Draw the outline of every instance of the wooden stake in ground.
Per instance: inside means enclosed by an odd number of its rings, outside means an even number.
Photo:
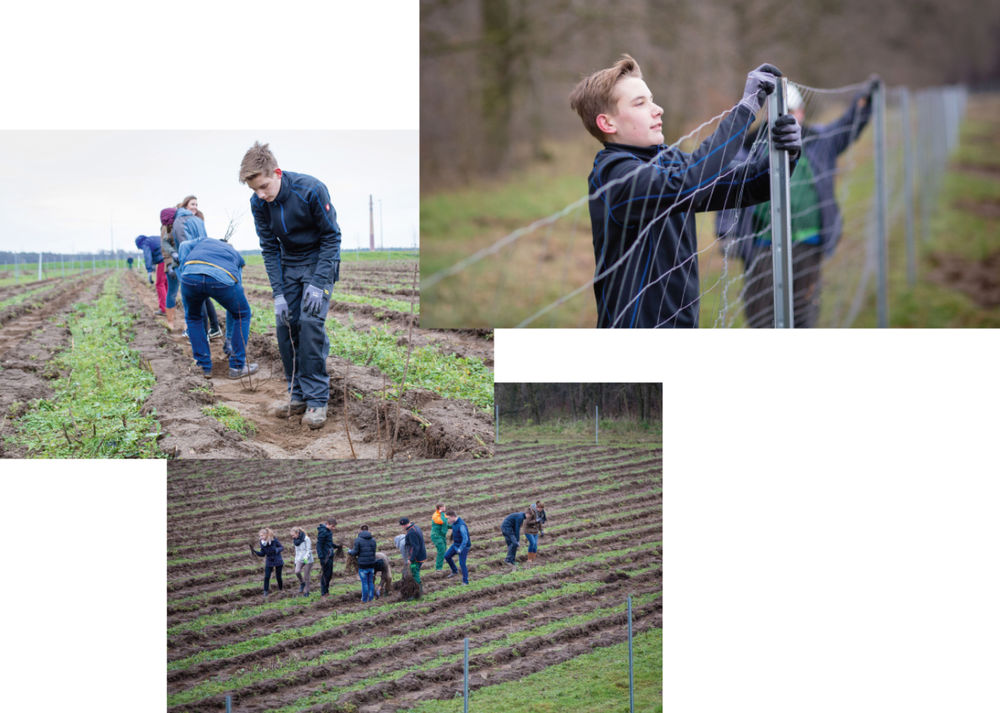
[[[345,368],[343,392],[344,398],[344,424],[345,430],[353,458],[358,459],[354,449],[350,434],[349,425],[348,400],[348,389],[347,385],[349,369],[349,364]]]
[[[396,441],[398,435],[398,431],[400,414],[400,406],[405,390],[406,379],[413,348],[413,342],[412,337],[415,318],[415,297],[417,289],[417,267],[414,265],[413,288],[411,295],[411,307],[408,340],[407,356],[397,399],[396,415],[392,440],[389,452],[387,456],[387,460],[392,458],[394,454]]]

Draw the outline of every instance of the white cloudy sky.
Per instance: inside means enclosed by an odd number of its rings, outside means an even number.
[[[5,40],[0,46],[0,62],[4,68],[3,109],[0,113],[0,250],[83,251],[110,247],[112,226],[116,246],[131,244],[137,234],[158,232],[158,211],[192,193],[198,196],[210,236],[223,234],[230,214],[246,212],[234,243],[243,250],[258,247],[248,209],[250,191],[236,179],[240,159],[254,140],[268,141],[283,169],[313,174],[328,184],[347,247],[368,243],[368,194],[382,200],[385,246],[412,246],[419,228],[418,162],[419,4],[412,0],[391,0],[367,4],[304,0],[284,7],[271,0],[205,3],[200,0],[140,3],[129,0],[97,0],[84,4],[56,0],[53,4],[19,3],[5,11]]]
[[[239,249],[255,249],[258,243],[249,209],[250,190],[237,180],[239,164],[246,150],[257,140],[269,143],[282,169],[311,174],[326,183],[337,211],[344,249],[369,245],[369,195],[375,196],[376,246],[383,235],[384,246],[410,247],[418,240],[419,208],[418,131],[121,131],[7,131],[0,147],[0,164],[14,168],[0,172],[0,250],[88,251],[111,248],[112,230],[115,247],[133,246],[137,234],[158,234],[160,209],[180,202],[187,194],[197,195],[210,237],[222,237],[231,217],[242,216],[232,242]],[[383,224],[379,224],[379,199]]]

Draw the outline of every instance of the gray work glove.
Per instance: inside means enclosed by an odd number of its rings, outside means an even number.
[[[276,318],[276,321],[278,325],[284,324],[288,322],[288,304],[283,294],[274,295],[274,302]]]
[[[309,284],[304,291],[302,308],[305,313],[315,317],[319,316],[322,310],[324,298],[329,302],[329,292],[313,285]]]
[[[762,107],[767,95],[773,92],[777,84],[778,78],[783,75],[778,68],[770,64],[764,63],[748,74],[743,97],[740,103],[748,107],[755,113]]]
[[[790,159],[794,160],[800,153],[802,144],[801,133],[801,128],[794,116],[790,114],[784,114],[776,118],[771,134],[776,149],[787,151]]]
[[[154,284],[154,280],[152,271],[147,271],[148,281],[149,279],[149,284]]]

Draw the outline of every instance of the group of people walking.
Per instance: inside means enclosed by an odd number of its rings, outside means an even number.
[[[257,143],[246,152],[240,165],[239,180],[253,190],[250,205],[274,302],[276,334],[290,398],[275,405],[271,412],[282,417],[302,414],[302,422],[315,430],[326,423],[330,382],[325,363],[330,350],[325,324],[333,287],[339,278],[341,233],[327,188],[322,182],[306,174],[283,172],[267,144]],[[227,311],[224,351],[229,359],[229,378],[236,379],[255,373],[259,367],[246,358],[251,312],[242,283],[243,256],[225,241],[209,238],[196,196],[190,194],[182,202],[160,211],[161,236],[138,236],[134,242],[143,253],[150,284],[156,284],[159,311],[173,331],[178,288],[183,299],[185,321],[194,359],[206,378],[211,378],[213,368],[209,341],[223,334],[212,300],[216,300]]]
[[[463,585],[470,584],[467,560],[472,544],[469,528],[456,509],[438,502],[431,516],[431,540],[436,550],[435,571],[443,571],[446,562],[451,570],[444,578],[461,575]],[[517,568],[516,557],[522,526],[529,546],[528,562],[533,563],[538,551],[538,539],[544,535],[543,526],[547,520],[543,502],[537,501],[523,511],[512,513],[504,518],[500,528],[507,546],[505,562],[511,566],[511,572]],[[368,525],[363,524],[347,554],[355,559],[362,588],[362,602],[373,601],[381,596],[375,585],[375,572],[381,573],[385,582],[390,579],[388,556],[378,551],[377,542]],[[416,586],[413,599],[423,594],[421,570],[428,557],[423,531],[405,516],[399,519],[400,533],[394,537],[394,544],[403,559],[403,564]],[[328,595],[332,574],[334,555],[344,547],[332,541],[337,519],[330,517],[317,526],[317,556],[322,568],[320,596]],[[279,591],[283,588],[282,574],[283,560],[281,554],[283,547],[270,528],[262,528],[259,533],[260,551],[251,544],[251,552],[265,558],[264,597],[269,595],[271,573],[275,573]],[[294,527],[289,531],[295,547],[295,573],[300,585],[299,591],[302,596],[308,596],[310,591],[310,571],[314,562],[311,539],[302,528]]]

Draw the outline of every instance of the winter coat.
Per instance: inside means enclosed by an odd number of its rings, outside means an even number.
[[[503,532],[510,532],[516,540],[520,538],[520,528],[525,519],[525,512],[517,512],[506,516],[502,523],[501,530]]]
[[[525,512],[524,527],[525,533],[534,535],[539,534],[542,530],[541,526],[545,521],[545,516],[544,511],[537,511],[533,505]]]
[[[311,284],[326,289],[339,279],[341,233],[327,188],[322,182],[311,176],[286,171],[281,174],[281,185],[275,200],[270,204],[254,194],[250,201],[256,229],[267,274],[274,294],[283,294],[282,265],[293,266],[315,265]]]
[[[174,240],[179,249],[183,241],[209,237],[204,222],[196,215],[189,210],[184,208],[179,208],[176,212],[172,229]]]
[[[245,264],[243,257],[233,246],[220,240],[209,238],[189,239],[181,244],[179,252],[182,276],[203,274],[210,277],[224,285],[232,285],[241,283],[241,269]]]
[[[406,551],[405,558],[412,562],[421,562],[426,561],[427,557],[423,533],[417,525],[411,524],[405,534]]]
[[[332,536],[332,531],[324,525],[320,524],[317,529],[318,530],[317,545],[317,552],[318,558],[322,561],[333,557],[334,553],[334,548]]]
[[[452,543],[459,551],[468,550],[471,546],[471,538],[466,524],[461,517],[457,517],[452,526]]]
[[[265,565],[274,567],[283,565],[284,563],[281,554],[283,547],[278,539],[274,538],[270,543],[262,545],[260,551],[253,550],[254,554],[261,557],[265,557]]]
[[[811,167],[814,177],[813,185],[816,189],[820,222],[819,241],[827,255],[832,254],[842,234],[842,217],[835,195],[836,162],[838,158],[858,137],[869,121],[871,114],[871,100],[862,109],[857,104],[863,95],[858,94],[844,114],[830,124],[802,126],[802,149]],[[738,241],[734,247],[730,242],[726,250],[735,249],[747,266],[751,264],[757,243],[750,238],[754,235],[754,211],[750,209],[721,211],[716,217],[716,234],[725,241]],[[740,155],[748,155],[748,149],[745,145]]]
[[[716,131],[690,155],[667,145],[640,147],[609,143],[597,154],[589,180],[589,207],[596,264],[594,284],[599,327],[698,327],[700,287],[694,213],[756,204],[771,197],[768,151],[757,151],[745,161],[735,161],[755,113],[740,103],[721,121]]]
[[[135,240],[136,247],[143,251],[143,255],[147,272],[152,272],[157,264],[162,263],[164,259],[161,247],[161,240],[159,236],[148,236],[140,235]]]
[[[350,549],[348,553],[356,557],[359,568],[372,568],[376,560],[376,541],[369,531],[365,530],[360,532],[354,543],[354,546]]]
[[[437,540],[445,540],[449,529],[449,526],[447,518],[444,514],[436,510],[432,515],[431,537],[432,541]]]
[[[312,543],[310,537],[303,532],[292,541],[295,546],[295,564],[304,563],[313,563],[312,548]]]

